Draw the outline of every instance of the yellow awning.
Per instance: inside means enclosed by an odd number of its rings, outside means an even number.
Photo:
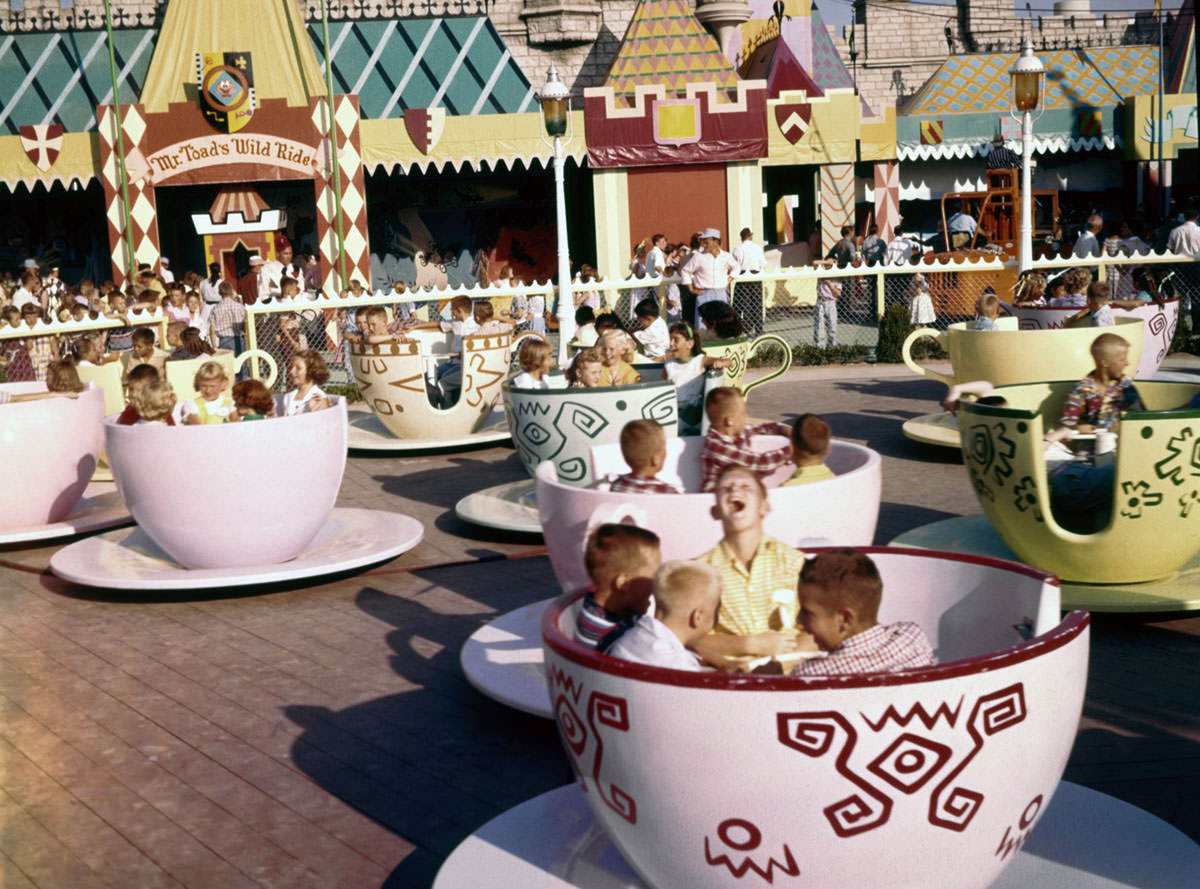
[[[28,188],[39,182],[48,187],[57,182],[68,185],[75,179],[85,186],[99,173],[99,139],[95,132],[82,133],[64,133],[59,153],[51,167],[45,173],[36,166],[25,151],[19,135],[0,136],[0,180],[11,190],[22,183]]]

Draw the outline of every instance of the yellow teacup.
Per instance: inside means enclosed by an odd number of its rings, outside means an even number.
[[[752,341],[745,337],[730,339],[709,341],[702,343],[702,349],[705,354],[715,358],[727,358],[731,360],[731,365],[724,369],[724,385],[739,388],[745,396],[754,388],[778,378],[789,369],[792,363],[792,351],[790,345],[781,337],[771,334],[763,334]],[[784,356],[782,363],[773,371],[747,384],[743,381],[750,357],[764,345],[777,345],[782,349]]]
[[[903,361],[913,372],[939,380],[949,385],[976,380],[986,380],[997,386],[1055,380],[1078,380],[1091,371],[1095,364],[1090,352],[1091,343],[1104,332],[1117,333],[1130,343],[1129,368],[1137,368],[1141,357],[1145,327],[1139,318],[1118,318],[1114,327],[1089,327],[1045,330],[1019,330],[1015,329],[981,330],[970,329],[967,322],[952,323],[945,332],[920,327],[909,335],[902,347]],[[952,378],[916,364],[910,351],[915,342],[926,337],[934,340],[949,353],[953,371]]]

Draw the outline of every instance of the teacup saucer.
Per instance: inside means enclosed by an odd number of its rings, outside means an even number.
[[[73,536],[129,523],[133,519],[113,483],[97,483],[93,481],[85,489],[83,495],[70,514],[58,522],[0,531],[0,546],[4,545],[35,542]]]
[[[1200,553],[1171,577],[1156,581],[1107,585],[1061,582],[1062,606],[1064,610],[1077,609],[1098,612],[1168,612],[1200,609]],[[891,540],[889,545],[942,550],[1019,561],[984,515],[972,515],[939,521],[915,528]]]
[[[348,410],[348,447],[352,450],[359,450],[398,453],[414,451],[430,451],[496,444],[510,440],[511,436],[501,404],[497,405],[480,431],[453,439],[431,440],[398,438],[390,433],[370,408],[364,405],[356,405]]]
[[[542,530],[536,499],[536,485],[534,479],[523,479],[478,491],[458,501],[454,510],[460,519],[477,525],[498,530],[542,535]]]
[[[188,570],[171,559],[138,527],[113,531],[70,544],[51,556],[50,569],[59,577],[81,585],[116,589],[167,590],[222,588],[296,580],[350,570],[390,559],[415,547],[423,539],[423,525],[407,515],[370,509],[335,508],[308,548],[296,558],[283,563],[245,568]]]
[[[1189,837],[1152,815],[1109,796],[1068,782],[1060,782],[1049,805],[1028,839],[990,889],[1027,889],[1032,886],[1077,889],[1114,889],[1137,886],[1141,889],[1172,889],[1191,884],[1200,865],[1200,848]],[[632,870],[593,815],[579,786],[574,783],[542,794],[494,818],[461,843],[444,862],[433,883],[434,889],[506,889],[517,886],[527,889],[646,889],[646,885]]]
[[[908,438],[917,442],[937,447],[951,448],[956,450],[960,449],[960,437],[956,416],[948,411],[916,417],[905,421],[902,426],[902,432]]]
[[[540,617],[552,598],[532,603],[500,616],[473,633],[464,644],[460,653],[460,663],[468,681],[480,692],[505,705],[535,716],[553,718],[547,687],[540,628]]]

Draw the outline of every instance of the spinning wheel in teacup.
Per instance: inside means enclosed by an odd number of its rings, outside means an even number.
[[[922,551],[869,549],[885,584],[880,622],[918,622],[937,653],[940,665],[894,672],[811,678],[741,676],[669,670],[621,661],[574,642],[579,593],[565,595],[543,613],[542,628],[550,701],[569,760],[594,816],[635,871],[653,889],[735,889],[748,869],[777,877],[773,882],[836,889],[888,886],[982,889],[993,884],[1021,842],[1005,851],[1005,841],[1032,829],[1058,784],[1077,731],[1087,673],[1089,617],[1075,611],[1060,622],[1058,588],[1051,576],[1011,563]],[[1029,621],[1036,638],[1025,642],[1014,626]]]
[[[1130,342],[1129,367],[1137,366],[1141,357],[1145,326],[1140,318],[1118,318],[1114,327],[1022,330],[1016,328],[1016,320],[1007,320],[1013,326],[998,330],[974,330],[965,322],[953,323],[944,332],[922,327],[912,331],[902,346],[903,360],[910,370],[950,385],[983,379],[997,386],[1053,380],[1079,380],[1093,369],[1094,361],[1090,353],[1091,343],[1103,332],[1115,332]],[[936,446],[958,448],[959,442],[957,419],[944,411],[910,419],[903,424],[903,432],[908,438]],[[912,346],[922,338],[933,339],[951,355],[952,375],[948,376],[916,363],[912,356]]]
[[[1145,326],[1140,360],[1135,364],[1131,354],[1131,376],[1137,379],[1148,379],[1156,374],[1167,354],[1179,320],[1180,300],[1176,298],[1158,303],[1146,303],[1134,309],[1113,308],[1116,318],[1134,317],[1141,319]],[[1073,308],[1055,308],[1043,306],[1014,307],[1014,312],[1021,330],[1059,329],[1063,327],[1066,320],[1080,310]],[[1090,328],[1095,331],[1104,329]]]
[[[694,558],[717,544],[722,536],[721,523],[710,514],[715,495],[699,492],[701,436],[668,439],[667,461],[658,477],[683,485],[685,494],[620,493],[564,483],[551,462],[542,463],[537,470],[537,503],[544,536],[553,568],[563,590],[579,589],[589,582],[582,557],[588,532],[605,522],[630,522],[659,534],[663,560]],[[826,463],[836,474],[836,478],[803,485],[778,487],[795,469],[789,463],[767,481],[771,509],[764,522],[766,533],[794,547],[817,544],[866,545],[872,543],[880,506],[881,460],[877,452],[851,443],[834,441]],[[629,472],[616,443],[591,447],[591,475],[598,479]],[[785,440],[776,436],[759,436],[753,444],[763,449],[779,446]]]
[[[477,432],[483,427],[500,395],[500,384],[508,371],[511,343],[511,334],[496,334],[463,337],[462,386],[457,402],[447,408],[434,407],[429,394],[439,363],[451,358],[452,334],[418,331],[411,335],[411,342],[350,345],[352,373],[366,402],[379,420],[394,437],[436,444],[440,441],[462,438]]]
[[[753,389],[779,377],[789,369],[792,363],[792,351],[790,345],[782,338],[773,334],[766,334],[751,340],[744,337],[725,340],[713,340],[702,342],[701,346],[704,353],[715,358],[727,358],[731,360],[730,366],[724,369],[724,381],[721,385],[737,387],[746,395]],[[762,347],[773,346],[782,353],[782,361],[776,369],[746,384],[745,375],[751,359]]]

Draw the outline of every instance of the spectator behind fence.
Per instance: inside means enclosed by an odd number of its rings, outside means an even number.
[[[804,676],[862,673],[926,667],[935,663],[932,650],[924,633],[917,624],[908,621],[881,626],[877,620],[883,585],[874,562],[863,553],[849,549],[825,551],[807,562],[801,570],[798,591],[799,623],[827,655],[803,661],[793,669],[793,675]]]
[[[661,562],[660,540],[653,532],[635,526],[622,524],[601,524],[589,534],[585,549],[585,566],[593,586],[584,596],[576,621],[575,640],[604,653],[641,616],[647,612],[652,594],[653,578]]]
[[[726,466],[737,465],[753,472],[760,480],[791,460],[791,429],[779,422],[769,421],[752,426],[747,426],[747,410],[745,398],[736,387],[719,387],[709,392],[705,400],[705,408],[710,425],[700,453],[701,491],[709,492],[714,490],[718,477]],[[780,435],[789,439],[788,443],[767,451],[757,451],[751,446],[754,435]]]
[[[216,361],[206,361],[197,370],[193,379],[193,387],[199,392],[195,397],[184,402],[182,409],[182,420],[185,425],[203,425],[224,423],[234,410],[232,398],[226,390],[229,384],[225,369],[221,363]]]
[[[819,277],[817,284],[817,292],[814,310],[814,345],[818,348],[831,348],[836,345],[838,318],[838,300],[842,293],[843,286],[841,280],[833,277]]]
[[[609,648],[609,654],[623,660],[662,668],[695,671],[703,669],[699,657],[690,649],[714,629],[721,603],[721,576],[713,566],[698,561],[674,561],[662,565],[654,576],[654,613],[644,615]]]
[[[211,331],[210,342],[216,341],[220,349],[231,350],[235,356],[244,351],[244,344],[246,312],[232,285],[223,280],[218,286],[218,293],[221,298],[210,314]]]
[[[610,491],[620,493],[646,493],[675,494],[682,493],[682,489],[676,484],[664,481],[657,477],[664,467],[667,455],[667,443],[665,433],[659,424],[651,420],[640,419],[627,422],[620,433],[620,450],[630,472],[617,477],[611,484]]]

